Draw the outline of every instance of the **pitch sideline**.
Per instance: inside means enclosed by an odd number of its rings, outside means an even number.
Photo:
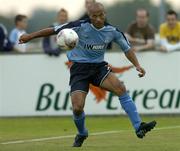
[[[67,135],[63,136],[52,137],[42,138],[34,139],[24,140],[12,141],[4,142],[0,143],[2,145],[17,144],[30,143],[35,142],[39,142],[53,140],[61,139],[70,138],[74,138],[75,135]],[[102,135],[111,134],[115,134],[124,132],[133,131],[131,130],[120,130],[116,131],[105,131],[101,132],[91,133],[90,136],[95,136]],[[157,131],[162,130],[175,129],[180,128],[180,125],[176,126],[171,126],[156,128],[153,130]]]

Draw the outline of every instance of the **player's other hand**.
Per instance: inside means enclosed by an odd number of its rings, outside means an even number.
[[[143,68],[139,66],[140,67],[136,67],[136,70],[139,72],[138,76],[140,77],[144,77],[146,73],[144,69]]]
[[[28,34],[22,34],[24,35],[20,36],[19,40],[19,44],[27,43],[27,42],[31,40],[31,36]]]

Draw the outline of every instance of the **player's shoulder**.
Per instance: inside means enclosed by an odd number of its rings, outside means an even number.
[[[90,24],[90,19],[86,18],[88,19],[78,20],[70,22],[72,24],[75,26],[81,26],[86,24]]]
[[[84,24],[90,21],[88,20],[84,19],[86,20],[79,20],[73,21],[60,25],[53,27],[54,30],[56,34],[61,30],[67,28],[78,28],[82,26]]]
[[[107,22],[105,22],[105,29],[109,31],[110,31],[114,32],[112,31],[117,32],[121,32],[119,33],[123,32],[117,27]]]

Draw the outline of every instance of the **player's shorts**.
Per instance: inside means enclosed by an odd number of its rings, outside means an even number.
[[[71,93],[77,91],[81,91],[87,93],[88,93],[89,89],[89,85],[90,83],[94,85],[95,86],[101,86],[101,85],[104,80],[108,75],[111,71],[111,68],[109,67],[107,62],[103,62],[101,63],[73,63],[73,64],[70,69],[70,81],[69,83],[71,87]]]

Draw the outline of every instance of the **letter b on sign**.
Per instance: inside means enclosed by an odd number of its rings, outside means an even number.
[[[47,84],[43,84],[40,90],[40,91],[37,104],[36,110],[38,111],[42,111],[46,110],[51,106],[52,98],[49,96],[53,93],[54,89],[54,86],[52,84],[46,83]]]

